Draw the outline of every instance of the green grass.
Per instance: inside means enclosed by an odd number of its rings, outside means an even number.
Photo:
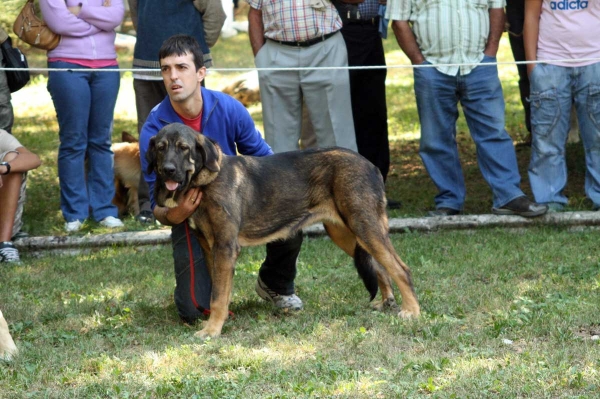
[[[264,248],[244,249],[236,270],[235,289],[231,308],[236,318],[227,322],[221,338],[200,343],[193,335],[196,329],[180,324],[172,300],[172,263],[170,250],[108,249],[83,255],[29,259],[22,265],[0,268],[0,300],[22,354],[13,364],[0,364],[0,390],[2,398],[46,397],[50,398],[159,397],[202,398],[337,398],[452,397],[545,398],[594,396],[600,385],[600,341],[591,339],[600,329],[596,308],[600,302],[600,275],[597,236],[589,231],[569,231],[538,227],[526,231],[484,230],[475,233],[457,232],[394,235],[394,244],[411,268],[424,315],[417,321],[402,321],[393,314],[371,311],[366,295],[349,258],[326,239],[307,239],[300,259],[296,290],[305,302],[305,309],[295,314],[276,313],[252,291],[257,272],[264,255]]]
[[[392,236],[399,253],[412,269],[416,292],[424,311],[420,320],[404,321],[392,314],[371,311],[365,291],[353,270],[351,260],[326,239],[306,239],[300,259],[296,293],[305,301],[305,310],[295,314],[276,313],[252,291],[264,252],[263,247],[244,249],[237,266],[232,307],[236,319],[227,322],[221,338],[200,343],[193,335],[198,328],[180,324],[173,302],[172,254],[169,246],[110,248],[72,256],[35,257],[23,250],[23,264],[0,266],[0,304],[22,354],[12,363],[0,363],[0,398],[318,398],[362,398],[441,397],[445,398],[594,397],[600,386],[600,341],[591,338],[599,333],[600,260],[597,249],[597,231],[591,228],[574,230],[540,227],[525,230],[482,229],[475,232],[410,233]],[[26,230],[33,235],[64,235],[56,170],[58,140],[57,125],[44,76],[40,76],[12,98],[16,114],[15,135],[43,159],[44,165],[30,174],[25,216]],[[418,156],[419,127],[409,68],[388,71],[387,93],[392,154],[392,167],[387,186],[389,197],[402,200],[405,207],[390,213],[391,217],[420,216],[433,207],[434,189]],[[477,168],[474,147],[461,116],[458,139],[467,185],[467,213],[489,213],[492,197]],[[500,66],[507,107],[507,129],[515,141],[525,192],[529,192],[526,171],[530,148],[518,145],[525,137],[515,66]],[[253,62],[246,34],[218,43],[213,52],[217,67],[252,67]],[[584,167],[582,145],[568,145],[570,209],[589,209],[583,194]],[[135,132],[136,126],[131,74],[125,73],[115,115],[114,139],[124,130]],[[391,35],[386,44],[388,65],[408,64]],[[207,79],[209,88],[222,88],[234,73],[212,72]],[[44,55],[28,49],[31,65],[45,67]],[[108,232],[90,221],[79,235]],[[502,40],[500,61],[511,60],[506,38]],[[120,66],[131,67],[131,53],[120,51]],[[132,218],[126,218],[126,230],[142,229]],[[260,127],[260,105],[249,109]]]

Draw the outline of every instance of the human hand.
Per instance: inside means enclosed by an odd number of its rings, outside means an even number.
[[[177,206],[168,210],[168,215],[166,215],[169,222],[174,224],[179,224],[186,220],[195,212],[201,201],[202,193],[198,187],[189,189],[182,197],[178,203]]]
[[[185,215],[184,219],[186,219],[193,214],[199,205],[201,200],[202,194],[199,187],[195,187],[188,190],[178,204],[177,208],[180,208],[182,215]]]
[[[77,16],[80,12],[82,7],[80,6],[82,5],[77,5],[79,6],[75,6],[67,7],[69,11],[73,14]]]
[[[525,65],[527,66],[527,73],[528,77],[530,76],[532,72],[536,65],[537,64],[529,64]]]
[[[111,5],[111,0],[104,0],[103,5],[105,7],[110,7]]]

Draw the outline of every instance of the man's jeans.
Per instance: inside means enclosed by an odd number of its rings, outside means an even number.
[[[212,287],[211,281],[203,251],[197,239],[188,228],[186,232],[186,222],[172,227],[172,242],[176,285],[174,293],[174,299],[180,318],[186,322],[191,323],[203,315],[204,308],[209,310]],[[262,280],[269,288],[282,295],[290,295],[294,293],[294,279],[296,275],[296,264],[303,239],[302,232],[284,241],[278,241],[267,244],[266,253],[266,258],[259,271],[259,275]],[[190,255],[193,259],[193,267],[190,267]]]
[[[439,191],[435,198],[436,208],[443,207],[462,211],[465,198],[465,185],[456,140],[456,123],[458,116],[458,102],[460,101],[471,134],[476,146],[478,163],[483,176],[493,191],[493,207],[501,207],[524,193],[519,189],[520,181],[515,151],[510,137],[504,128],[505,110],[504,99],[496,65],[480,65],[466,75],[451,76],[443,74],[433,67],[414,68],[414,85],[421,128],[420,155],[429,174]],[[485,56],[481,63],[495,62],[495,58]]]
[[[529,177],[533,193],[537,202],[545,203],[552,202],[566,204],[568,200],[563,191],[567,182],[567,171],[565,155],[565,147],[570,127],[570,114],[573,101],[576,108],[581,138],[585,149],[586,172],[585,181],[585,193],[595,206],[600,206],[600,62],[591,65],[580,67],[564,67],[546,64],[537,64],[530,75],[531,93],[530,97],[533,134],[531,162],[529,168]]]
[[[118,72],[96,72],[86,71],[87,67],[61,61],[48,63],[50,68],[69,68],[77,72],[49,71],[48,86],[58,118],[60,143],[58,157],[58,169],[61,199],[61,209],[66,222],[82,221],[88,218],[90,209],[95,220],[99,221],[109,216],[117,217],[117,207],[111,203],[115,192],[114,184],[113,155],[111,148],[111,136],[114,110],[120,83],[120,76]],[[108,67],[105,69],[113,69],[118,67]],[[87,158],[87,174],[85,163]]]

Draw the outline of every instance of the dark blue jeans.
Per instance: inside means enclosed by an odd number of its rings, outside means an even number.
[[[65,62],[49,62],[49,68],[69,68],[77,71],[70,72],[56,71],[49,72],[47,88],[51,95],[57,115],[60,143],[58,154],[58,171],[60,186],[61,209],[65,220],[69,222],[88,219],[90,210],[92,218],[99,221],[109,216],[117,217],[118,212],[116,206],[111,203],[115,193],[114,185],[113,154],[111,148],[111,136],[114,110],[120,84],[120,76],[118,72],[96,72],[86,71],[87,67]],[[108,67],[105,69],[113,69],[118,67]],[[87,175],[85,162],[87,157]]]
[[[210,301],[212,286],[203,251],[198,241],[190,230],[186,228],[186,222],[172,227],[172,242],[176,285],[174,293],[174,301],[181,319],[189,323],[193,322],[204,314],[204,310],[210,308]],[[296,264],[303,239],[302,232],[287,240],[270,243],[266,245],[267,253],[266,258],[259,271],[259,276],[267,286],[282,295],[290,295],[294,293],[294,279],[296,275]],[[190,259],[194,260],[190,265]]]

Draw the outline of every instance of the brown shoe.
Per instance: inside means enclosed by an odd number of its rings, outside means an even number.
[[[539,204],[529,200],[526,196],[522,196],[514,199],[505,205],[499,208],[492,208],[492,213],[498,215],[517,215],[528,218],[540,216],[545,214],[548,210],[548,206],[544,204]]]
[[[427,214],[428,217],[443,216],[450,216],[462,214],[460,210],[453,209],[451,208],[442,207],[433,211],[429,211]]]

